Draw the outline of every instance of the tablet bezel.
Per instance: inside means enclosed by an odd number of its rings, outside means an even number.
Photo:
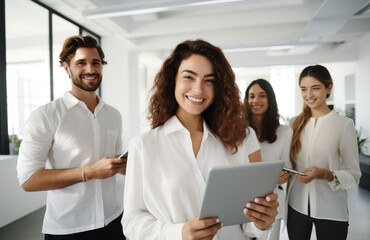
[[[254,163],[243,165],[231,166],[215,167],[210,170],[205,192],[203,198],[199,217],[200,219],[212,217],[218,217],[224,226],[239,224],[250,222],[250,220],[243,215],[243,208],[247,201],[253,201],[255,197],[259,197],[267,195],[273,192],[281,173],[284,163],[283,161],[276,161],[272,162],[266,162]]]

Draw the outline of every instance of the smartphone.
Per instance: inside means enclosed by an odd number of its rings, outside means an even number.
[[[128,151],[124,152],[126,153],[121,154],[118,158],[122,159],[123,158],[127,158],[128,156]]]
[[[307,173],[303,173],[289,168],[285,168],[284,166],[283,170],[293,174],[297,174],[302,176],[306,176],[309,174]]]

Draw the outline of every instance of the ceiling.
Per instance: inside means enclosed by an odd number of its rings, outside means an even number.
[[[235,0],[227,3],[223,0],[205,0],[201,1],[187,0],[160,1],[156,0],[57,0],[40,0],[45,4],[103,36],[114,35],[121,39],[130,49],[142,52],[150,52],[161,58],[167,55],[176,45],[184,40],[202,38],[223,49],[231,63],[235,67],[276,65],[287,64],[302,64],[333,61],[356,61],[358,50],[357,42],[360,38],[370,34],[370,21],[369,0]],[[151,13],[89,19],[86,15],[99,11],[127,10],[152,8],[162,6],[162,11]],[[185,6],[188,2],[195,3],[213,2],[216,3],[198,6]],[[163,10],[164,5],[171,5],[173,9]]]

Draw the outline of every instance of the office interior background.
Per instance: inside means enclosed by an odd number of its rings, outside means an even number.
[[[245,89],[253,79],[264,78],[270,81],[276,93],[282,124],[286,124],[287,120],[301,112],[302,104],[298,82],[298,75],[304,67],[314,64],[321,64],[327,67],[332,75],[334,83],[334,90],[328,102],[338,113],[352,118],[362,138],[370,138],[370,1],[364,0],[171,0],[0,0],[0,104],[1,108],[0,123],[1,154],[0,163],[1,192],[0,205],[0,228],[36,210],[45,205],[45,193],[24,193],[18,185],[15,168],[17,156],[9,155],[9,135],[15,134],[22,139],[24,123],[33,109],[65,94],[71,87],[70,80],[59,65],[58,57],[64,40],[71,35],[89,34],[99,40],[105,53],[108,64],[104,66],[102,87],[98,90],[104,101],[118,109],[123,117],[123,139],[126,147],[131,138],[149,129],[146,110],[154,77],[164,60],[178,43],[188,39],[204,39],[223,49],[236,74],[236,79],[243,99]],[[370,155],[370,140],[362,148],[363,155]],[[370,211],[368,207],[364,213],[370,218]]]

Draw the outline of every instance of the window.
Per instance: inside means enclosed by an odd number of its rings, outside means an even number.
[[[9,138],[8,134],[16,134],[22,139],[24,124],[31,112],[36,108],[47,103],[55,98],[60,97],[71,88],[71,84],[59,62],[59,54],[64,41],[69,36],[88,33],[94,37],[100,42],[100,36],[69,19],[40,2],[36,0],[0,0],[0,5],[1,9],[0,16],[0,52],[1,56],[0,67],[0,82],[1,86],[0,107],[1,111],[0,122],[0,154],[9,154]]]
[[[36,4],[30,1],[16,0],[7,0],[5,5],[6,9],[6,58],[7,66],[6,70],[8,122],[8,133],[13,134],[22,135],[24,123],[32,111],[39,106],[50,101],[49,59],[48,32],[48,22],[44,20],[48,18],[48,11],[40,7]]]
[[[288,124],[289,119],[295,116],[295,82],[294,69],[290,67],[280,67],[271,69],[271,84],[273,88],[275,93],[279,111],[281,124]]]
[[[71,82],[67,76],[64,70],[60,65],[59,60],[59,55],[62,49],[63,44],[66,38],[75,35],[79,35],[79,28],[75,25],[56,15],[52,16],[53,33],[52,38],[53,36],[53,88],[54,98],[57,98],[63,96],[65,92],[71,90]]]
[[[350,118],[356,123],[355,114],[356,116],[355,101],[355,77],[353,73],[352,75],[345,76],[345,115]]]

